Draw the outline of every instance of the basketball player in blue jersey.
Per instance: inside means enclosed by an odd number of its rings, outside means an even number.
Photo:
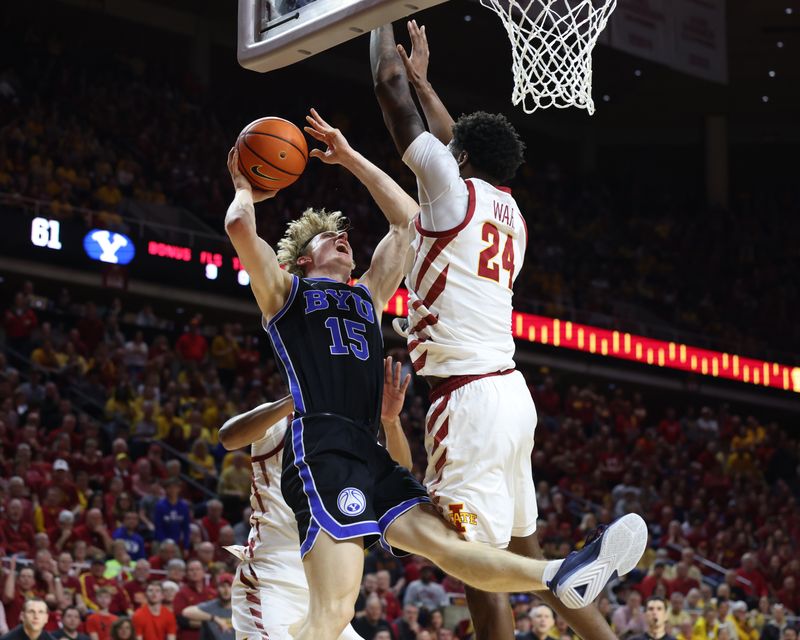
[[[527,384],[514,365],[514,341],[511,333],[513,284],[523,265],[528,236],[525,220],[506,184],[522,163],[524,146],[510,123],[501,115],[478,112],[453,120],[427,79],[428,45],[425,30],[412,21],[407,24],[412,42],[411,55],[396,45],[391,25],[372,32],[371,63],[377,98],[398,151],[417,177],[421,210],[412,227],[413,259],[405,279],[409,293],[409,318],[401,332],[406,336],[412,363],[431,385],[431,403],[426,426],[427,471],[424,482],[440,512],[449,517],[465,539],[533,558],[542,558],[536,533],[537,511],[531,461],[537,415]],[[467,599],[478,640],[511,640],[515,635],[507,594],[487,593],[468,586]],[[564,601],[545,591],[540,594],[583,638],[610,640],[616,636],[594,606],[573,610],[563,605],[590,604],[595,597],[587,593],[569,604],[557,588],[552,590]],[[409,82],[414,86],[430,128],[428,132],[412,98]],[[644,532],[644,522],[631,513],[623,518]]]
[[[297,412],[285,436],[281,491],[297,522],[303,565],[309,587],[309,610],[305,623],[291,633],[296,640],[335,640],[352,618],[362,576],[365,546],[378,541],[387,548],[423,555],[466,583],[486,591],[525,591],[543,589],[546,582],[566,603],[579,607],[583,599],[596,597],[612,573],[626,574],[638,561],[644,549],[643,532],[634,523],[622,522],[610,527],[593,542],[564,560],[538,561],[465,541],[441,519],[425,491],[408,470],[396,464],[377,440],[384,373],[380,322],[383,308],[400,283],[409,239],[407,226],[418,210],[417,203],[384,173],[351,148],[343,136],[312,110],[306,132],[328,147],[309,154],[329,164],[342,164],[366,186],[389,223],[389,231],[376,248],[370,264],[357,285],[348,285],[355,264],[341,214],[310,209],[288,226],[277,253],[257,235],[254,203],[274,197],[276,193],[256,192],[238,170],[235,150],[230,153],[228,163],[236,193],[226,215],[225,228],[251,280],[251,286]]]

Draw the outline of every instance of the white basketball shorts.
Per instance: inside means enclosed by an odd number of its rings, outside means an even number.
[[[465,539],[481,542],[499,548],[507,548],[511,537],[525,537],[535,532],[538,513],[531,464],[537,416],[533,401],[522,374],[513,372],[481,377],[466,377],[450,378],[431,392],[432,403],[426,419],[425,444],[428,457],[425,484],[442,515],[452,523]]]
[[[242,561],[237,570],[232,591],[232,622],[237,640],[294,640],[289,630],[297,627],[306,617],[308,610],[309,595],[307,582],[300,557],[300,549],[272,551],[268,558]],[[338,640],[363,640],[349,624]]]

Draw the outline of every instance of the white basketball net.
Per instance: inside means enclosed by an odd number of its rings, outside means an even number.
[[[493,10],[501,19],[512,45],[512,69],[514,78],[513,105],[521,105],[525,113],[532,113],[540,108],[565,108],[573,106],[587,110],[591,116],[594,112],[594,103],[592,99],[592,53],[598,37],[616,6],[617,0],[480,0],[482,5]]]

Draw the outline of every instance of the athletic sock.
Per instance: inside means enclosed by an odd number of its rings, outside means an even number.
[[[544,570],[543,575],[543,582],[546,587],[548,583],[555,575],[563,562],[563,560],[554,560],[547,563]]]

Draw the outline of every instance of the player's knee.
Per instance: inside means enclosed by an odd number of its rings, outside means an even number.
[[[440,557],[447,554],[447,546],[461,539],[443,520],[434,506],[430,504],[421,504],[399,517],[386,531],[387,540],[392,546],[414,554],[421,555],[439,564]]]
[[[344,629],[354,616],[355,612],[353,604],[335,600],[331,602],[320,603],[317,607],[313,607],[313,612],[309,612],[309,621],[314,624],[318,623],[328,629],[335,629],[337,633],[335,637]]]

